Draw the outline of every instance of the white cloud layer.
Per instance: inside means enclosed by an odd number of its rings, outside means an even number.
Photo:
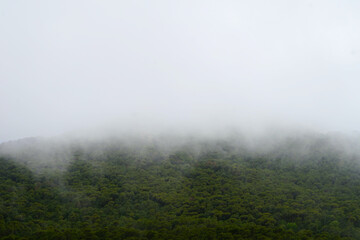
[[[329,131],[347,131],[360,130],[360,82],[360,2],[351,0],[295,1],[98,1],[39,1],[3,0],[0,4],[0,141],[30,136],[52,135],[83,128],[101,126],[110,124],[118,127],[144,123],[172,128],[191,127],[227,127],[254,128],[267,125],[299,125]]]

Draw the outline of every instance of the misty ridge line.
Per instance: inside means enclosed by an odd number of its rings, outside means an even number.
[[[360,134],[356,133],[351,134],[337,133],[322,133],[305,130],[271,130],[258,133],[245,133],[235,129],[220,131],[205,131],[191,132],[187,131],[160,132],[138,129],[138,131],[130,130],[125,131],[99,132],[86,133],[82,132],[72,133],[54,137],[36,137],[7,142],[0,144],[0,155],[25,164],[33,171],[38,172],[48,169],[66,170],[68,164],[80,154],[86,159],[107,159],[110,153],[122,153],[140,161],[160,161],[166,159],[171,155],[177,152],[187,152],[195,158],[210,152],[216,153],[221,158],[227,158],[236,155],[242,157],[260,157],[272,159],[290,159],[294,161],[317,160],[323,157],[334,158],[339,160],[360,162]]]

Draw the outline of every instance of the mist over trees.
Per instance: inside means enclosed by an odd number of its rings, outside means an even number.
[[[39,0],[31,1],[0,0],[0,240],[51,239],[63,240],[80,239],[285,239],[360,239],[360,133],[360,113],[358,105],[360,101],[360,1],[333,0],[273,1],[263,0],[241,1],[169,0],[103,1],[72,0],[50,1]]]
[[[360,235],[360,166],[357,136],[330,134],[303,133],[278,136],[264,136],[255,140],[236,134],[217,138],[188,136],[161,135],[92,139],[49,139],[33,138],[0,144],[0,239],[358,239]]]

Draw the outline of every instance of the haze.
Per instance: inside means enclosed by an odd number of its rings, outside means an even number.
[[[31,136],[49,136],[82,129],[110,126],[120,127],[157,126],[171,129],[237,127],[245,129],[262,127],[271,125],[307,127],[323,131],[359,131],[360,75],[360,2],[356,1],[161,1],[23,1],[5,0],[0,2],[0,142]]]

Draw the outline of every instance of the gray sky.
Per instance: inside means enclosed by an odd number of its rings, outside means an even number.
[[[143,123],[170,127],[199,126],[204,127],[239,126],[243,128],[272,124],[299,125],[330,131],[345,131],[360,130],[360,1],[351,0],[283,1],[122,1],[51,1],[1,0],[0,5],[0,142],[30,136],[50,136],[73,130],[107,125],[124,126]]]

